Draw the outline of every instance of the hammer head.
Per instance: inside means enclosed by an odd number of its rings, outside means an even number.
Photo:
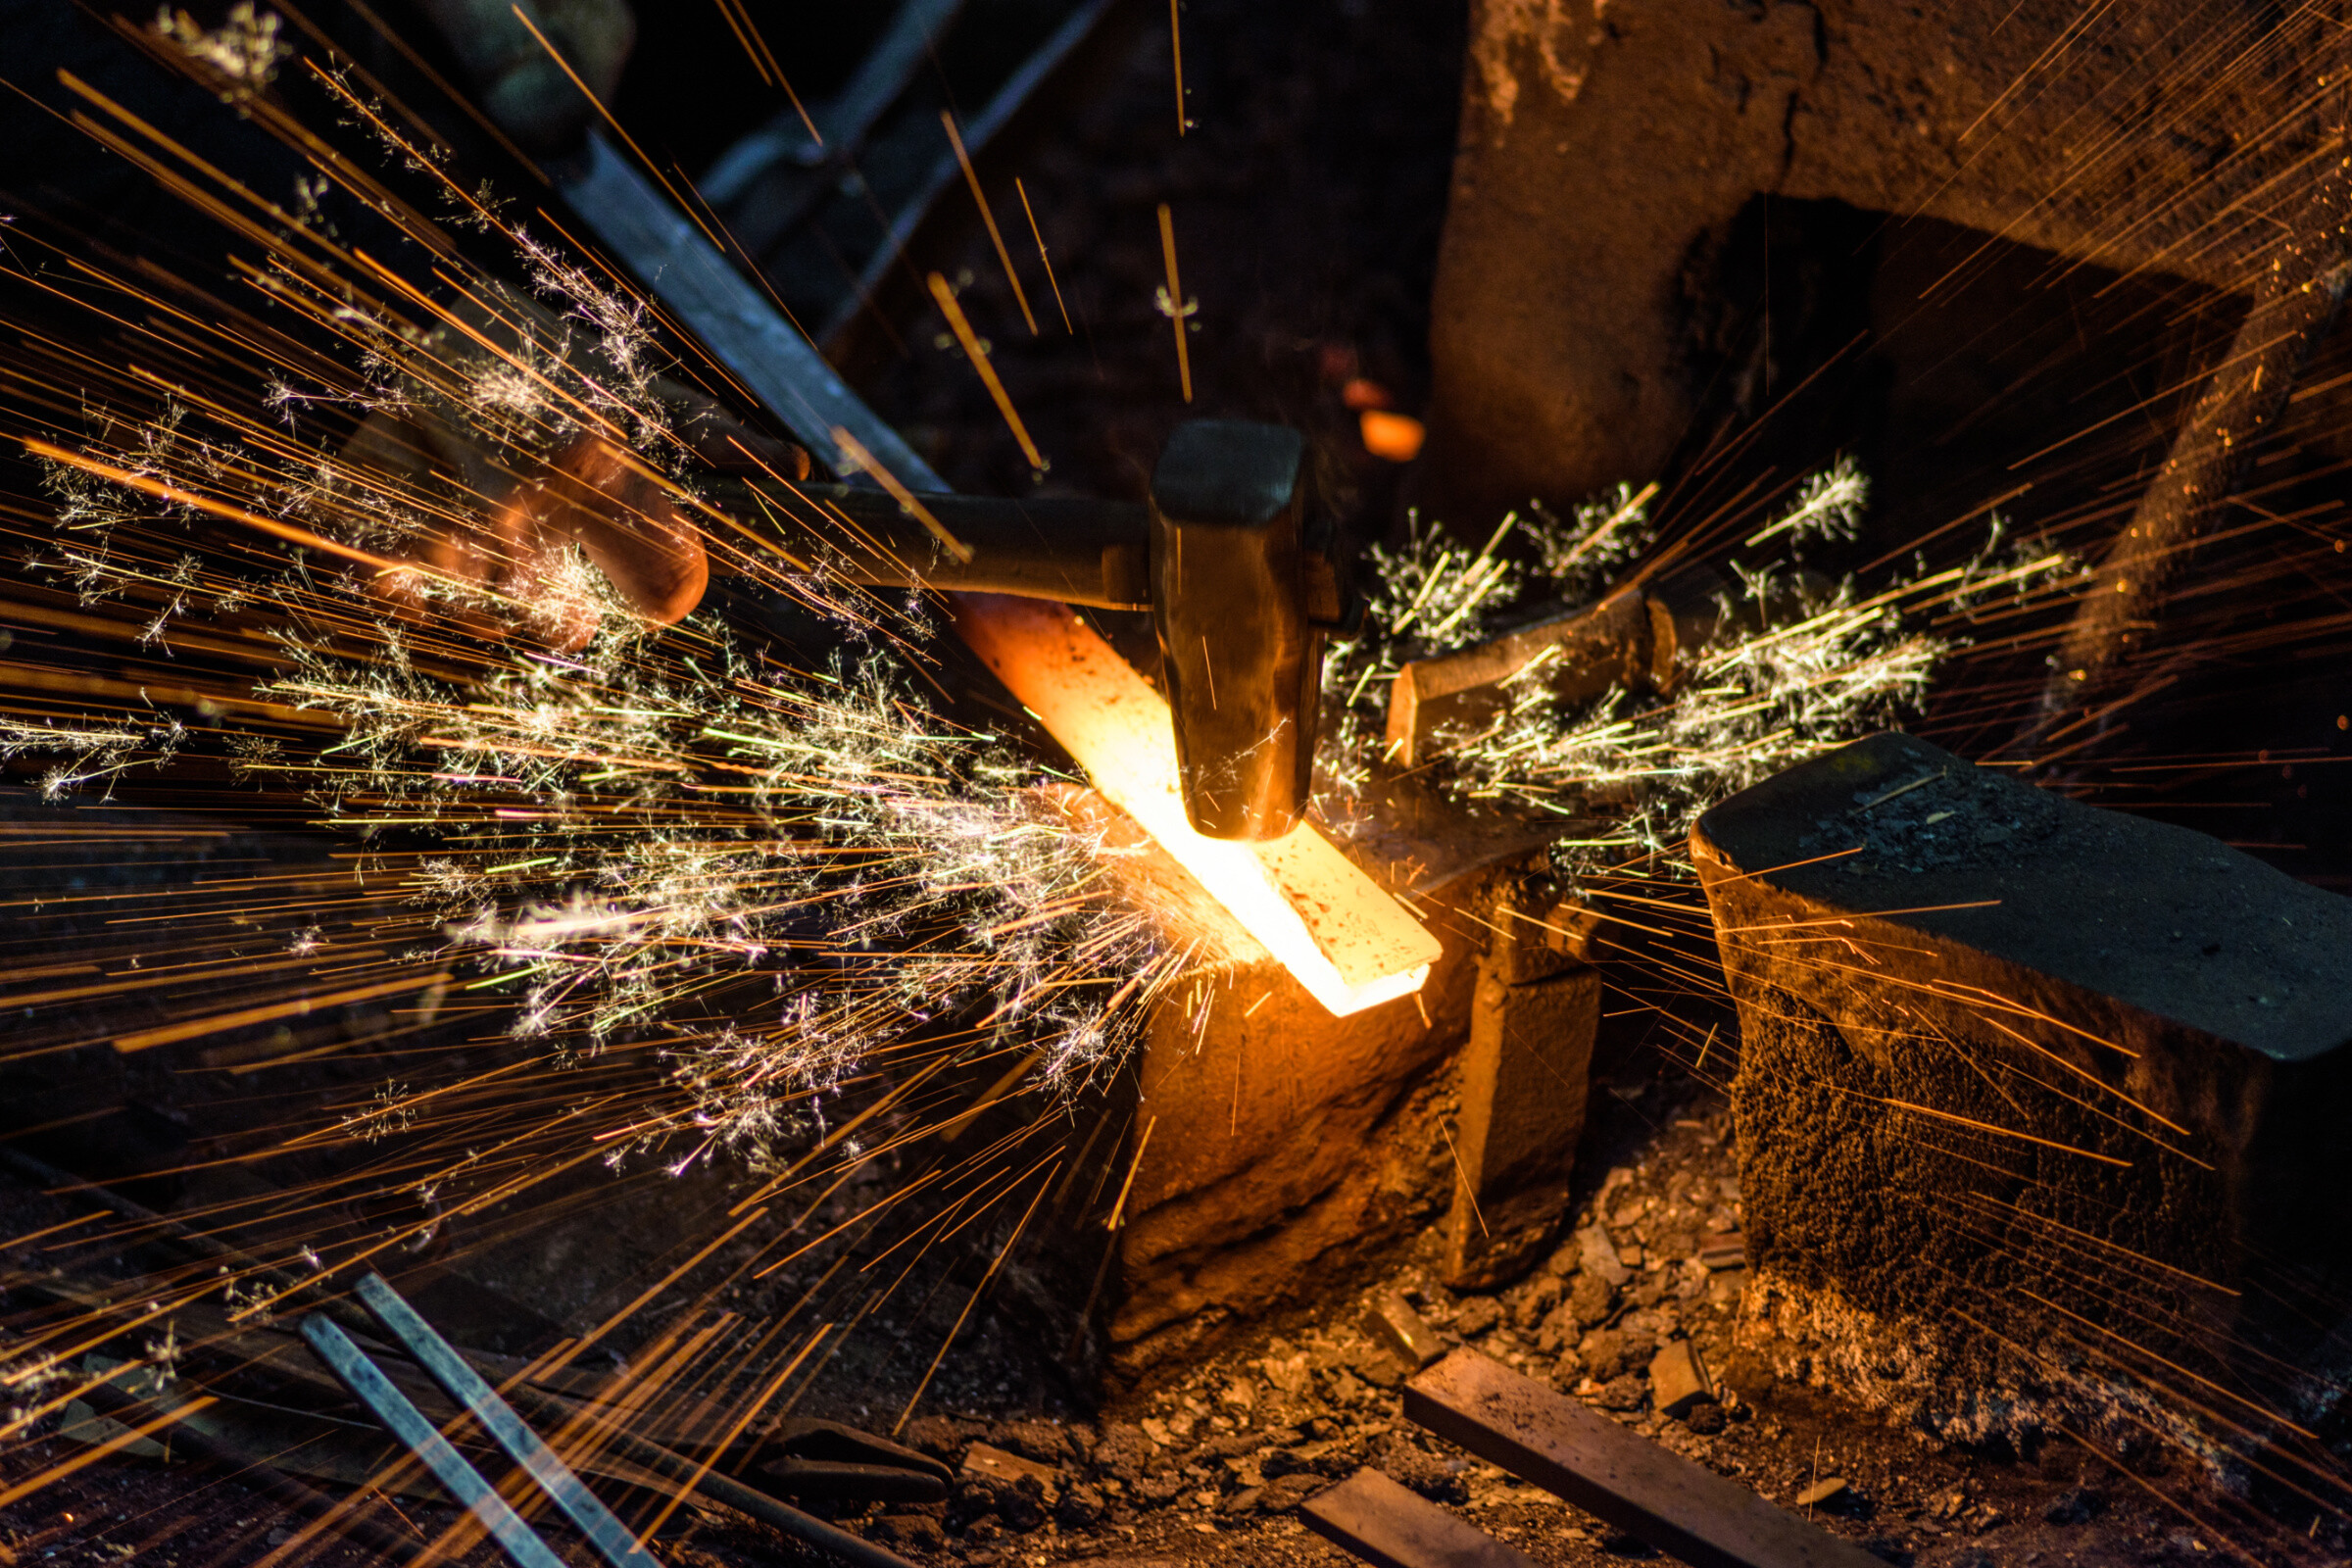
[[[1151,562],[1153,608],[1188,817],[1202,835],[1232,841],[1281,838],[1296,825],[1310,794],[1324,637],[1314,600],[1334,598],[1328,562],[1307,550],[1302,537],[1302,435],[1289,427],[1242,421],[1199,420],[1178,427],[1157,465],[1152,487]]]

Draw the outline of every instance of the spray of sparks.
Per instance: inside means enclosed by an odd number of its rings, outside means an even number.
[[[982,1054],[1015,1041],[1041,1055],[1040,1079],[1073,1089],[1117,1056],[1130,1023],[1181,965],[1125,889],[1097,816],[1070,812],[1064,781],[997,737],[950,720],[918,694],[928,617],[919,598],[892,605],[783,561],[735,561],[737,569],[832,620],[840,652],[800,663],[745,644],[714,615],[662,631],[637,618],[576,546],[534,551],[499,534],[497,501],[587,438],[621,448],[692,507],[696,468],[642,302],[614,292],[525,231],[510,230],[535,295],[470,279],[448,308],[365,293],[288,266],[259,285],[357,347],[357,375],[280,366],[248,416],[171,395],[145,418],[92,410],[77,454],[49,464],[57,541],[34,563],[89,604],[126,597],[157,605],[140,641],[166,653],[190,624],[266,615],[280,658],[254,695],[282,710],[329,717],[329,738],[245,726],[224,740],[240,774],[299,785],[326,821],[370,843],[431,844],[375,862],[435,936],[409,956],[421,966],[461,958],[515,1003],[513,1032],[570,1056],[658,1036],[683,1098],[675,1114],[639,1119],[622,1148],[687,1140],[686,1161],[725,1145],[762,1149],[807,1126],[806,1109],[882,1048],[935,1024],[965,1029]],[[7,722],[0,753],[62,757],[43,781],[52,799],[171,761],[186,733],[160,712],[152,725]],[[164,546],[228,511],[265,519],[324,547],[209,559]],[[420,569],[403,578],[409,619],[389,612],[375,561],[417,562],[446,539],[484,541],[487,569]],[[323,413],[358,433],[333,443],[312,435]],[[467,644],[451,627],[499,633]]]
[[[1671,849],[1706,805],[1777,771],[1885,726],[1915,707],[1956,637],[1920,631],[1904,614],[1935,604],[1966,611],[2000,593],[2042,592],[2080,578],[2080,567],[2061,553],[2018,548],[1997,516],[1981,551],[1960,566],[1933,573],[1923,565],[1895,585],[1869,593],[1852,577],[1830,581],[1786,559],[1727,562],[1738,590],[1718,594],[1702,618],[1705,635],[1677,650],[1674,673],[1662,694],[1616,687],[1584,701],[1563,701],[1547,682],[1548,661],[1536,659],[1504,681],[1502,710],[1474,728],[1440,730],[1432,782],[1449,797],[1581,818],[1614,815],[1617,828],[1563,842],[1552,858],[1565,870]],[[1327,671],[1327,731],[1319,768],[1340,801],[1362,794],[1385,767],[1385,706],[1390,683],[1407,661],[1468,649],[1512,624],[1567,612],[1600,598],[1611,573],[1657,541],[1648,491],[1625,486],[1560,516],[1539,509],[1509,516],[1477,552],[1416,519],[1400,549],[1372,551],[1377,576],[1366,636],[1336,647]],[[1848,459],[1801,482],[1783,513],[1745,538],[1744,547],[1851,539],[1868,503],[1868,481]],[[1523,567],[1500,550],[1514,531],[1528,536],[1537,564]]]

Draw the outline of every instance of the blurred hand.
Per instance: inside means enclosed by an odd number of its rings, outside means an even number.
[[[436,333],[422,345],[438,388],[414,375],[405,408],[371,414],[342,455],[341,467],[352,497],[402,519],[401,539],[384,552],[414,563],[383,571],[373,587],[386,608],[411,618],[447,620],[482,637],[523,635],[558,651],[572,652],[590,641],[615,596],[625,612],[659,624],[673,624],[697,608],[710,572],[702,534],[655,467],[612,437],[558,417],[546,402],[531,399],[520,413],[484,391],[509,364],[498,352]],[[810,463],[804,449],[751,429],[692,388],[657,379],[650,392],[662,417],[662,454],[672,466],[685,457],[713,471],[806,477]],[[472,402],[449,397],[450,386],[474,389]],[[549,438],[551,424],[576,433]]]

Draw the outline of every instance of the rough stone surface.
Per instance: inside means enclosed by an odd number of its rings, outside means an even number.
[[[2030,1419],[2036,1400],[2116,1389],[2101,1370],[2099,1322],[2128,1323],[2135,1341],[2214,1376],[2220,1339],[2285,1329],[2258,1309],[2289,1269],[2341,1277],[2352,1260],[2352,1220],[2338,1200],[2352,1156],[2339,1135],[2352,1090],[2352,906],[2195,832],[2073,804],[1897,734],[1867,739],[1747,790],[1700,817],[1691,840],[1742,1027],[1735,1086],[1748,1251],[1759,1276],[1750,1324],[1809,1341],[1874,1397],[1930,1408],[1943,1430],[1988,1434]]]
[[[1617,482],[1651,479],[1691,421],[1713,352],[1693,288],[1750,202],[1817,201],[1953,223],[2122,271],[2153,270],[2238,292],[2247,289],[2307,192],[2303,170],[2328,127],[2307,74],[2335,20],[2231,0],[2220,6],[2162,0],[2087,14],[2070,0],[1975,0],[1933,7],[1670,0],[1608,8],[1482,0],[1474,6],[1462,130],[1433,303],[1432,510],[1469,530],[1531,497],[1573,503]],[[2242,139],[2253,123],[2272,131],[2258,151]]]

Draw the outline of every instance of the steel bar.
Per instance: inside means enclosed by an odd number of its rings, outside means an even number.
[[[1673,1453],[1614,1421],[1476,1352],[1465,1348],[1406,1383],[1403,1403],[1408,1419],[1697,1568],[1881,1568],[1877,1559],[1859,1546],[1817,1529],[1745,1489]]]
[[[656,1559],[642,1549],[631,1534],[466,1360],[378,1275],[370,1272],[358,1282],[355,1294],[406,1351],[454,1399],[471,1413],[502,1450],[528,1474],[612,1568],[657,1568]]]
[[[2065,714],[2096,708],[2145,650],[2167,603],[2170,586],[2189,564],[2193,549],[2235,488],[2255,450],[2285,412],[2298,378],[2336,320],[2352,278],[2352,155],[2338,149],[2323,162],[2299,223],[2279,240],[2270,266],[2263,270],[2246,317],[2125,529],[2114,539],[2068,630],[2046,687],[2037,720],[2021,740],[2030,745]]]
[[[1301,1519],[1317,1534],[1379,1568],[1535,1568],[1533,1559],[1371,1468],[1364,1468],[1343,1483],[1307,1500],[1300,1508]]]
[[[357,1399],[415,1453],[446,1491],[472,1514],[518,1568],[565,1568],[561,1559],[446,1439],[331,1320],[313,1314],[302,1320],[302,1336]]]
[[[670,1480],[686,1484],[704,1496],[761,1522],[858,1568],[915,1568],[906,1559],[751,1488],[647,1441],[615,1429],[606,1434],[612,1447],[628,1461]],[[523,1385],[513,1391],[541,1420],[553,1420],[564,1413],[564,1402]]]
[[[789,107],[724,151],[698,186],[703,197],[715,208],[745,205],[729,216],[729,228],[748,254],[761,256],[824,198],[841,169],[855,159],[875,126],[907,90],[938,38],[961,10],[962,0],[906,0],[842,91],[812,114],[823,144],[808,141],[798,111]],[[790,162],[799,177],[770,178],[779,164]]]

